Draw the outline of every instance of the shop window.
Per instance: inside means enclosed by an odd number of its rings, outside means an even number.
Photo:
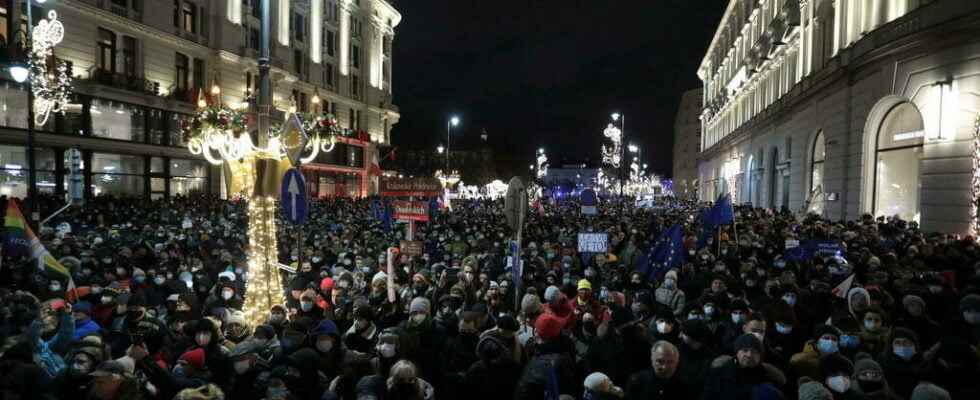
[[[93,192],[96,196],[103,195],[110,195],[123,197],[144,196],[144,161],[142,156],[137,156],[103,153],[93,153],[92,160],[92,184]]]
[[[119,103],[115,103],[103,100],[94,99],[90,111],[92,123],[92,136],[110,139],[142,142],[144,137],[145,119],[144,110],[140,107]]]
[[[203,161],[182,159],[172,159],[170,162],[171,195],[186,195],[206,192],[207,186],[207,163]]]
[[[823,132],[819,131],[815,139],[811,156],[811,161],[810,192],[818,188],[823,188],[824,169],[825,149],[825,140]]]
[[[916,107],[910,103],[903,103],[894,107],[887,115],[881,125],[878,133],[875,172],[875,193],[874,210],[876,216],[898,216],[904,220],[919,221],[920,217],[919,198],[920,173],[919,164],[924,134],[924,126],[921,115]]]

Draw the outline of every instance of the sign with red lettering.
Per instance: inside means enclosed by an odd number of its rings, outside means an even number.
[[[393,216],[396,220],[411,221],[418,221],[425,222],[429,221],[428,210],[430,205],[426,202],[418,201],[392,201]]]

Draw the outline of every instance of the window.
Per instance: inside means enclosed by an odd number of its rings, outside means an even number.
[[[92,136],[103,138],[138,142],[142,142],[144,138],[145,118],[144,110],[140,107],[93,98],[90,110],[92,125]]]
[[[791,160],[792,158],[792,137],[788,135],[785,139],[785,148],[786,160]]]
[[[204,161],[181,159],[171,159],[170,163],[171,195],[188,195],[197,192],[205,192],[207,189],[207,165]]]
[[[907,221],[920,221],[919,188],[920,184],[919,165],[924,134],[924,126],[921,114],[912,103],[903,103],[894,107],[887,115],[881,125],[878,134],[875,170],[874,211],[875,216],[898,216]]]
[[[348,115],[348,129],[350,130],[354,130],[355,128],[355,109],[351,108]]]
[[[303,42],[304,40],[304,30],[305,24],[303,15],[294,12],[293,17],[293,24],[291,28],[294,34],[293,36],[296,41]]]
[[[184,124],[189,123],[193,119],[190,115],[175,113],[170,113],[169,123],[166,130],[170,133],[169,136],[171,146],[182,147],[187,146],[180,128]]]
[[[144,196],[144,160],[142,156],[138,156],[104,153],[92,153],[92,185],[95,195],[132,196]]]
[[[152,109],[148,111],[147,128],[147,132],[149,140],[149,143],[156,145],[168,145],[167,136],[167,118],[165,114],[162,110]]]
[[[26,147],[20,146],[14,146],[0,145],[0,195],[23,198],[27,196],[28,188],[28,168]],[[54,153],[51,149],[35,148],[35,167],[38,190],[43,193],[54,193]]]
[[[360,51],[359,46],[352,44],[350,48],[351,67],[356,69],[360,67]]]
[[[175,86],[177,91],[183,92],[188,90],[189,78],[189,59],[187,56],[180,53],[176,53],[175,58],[175,64],[176,78]]]
[[[181,19],[180,15],[181,9],[181,0],[173,0],[173,25],[179,28],[181,25]]]
[[[298,110],[303,113],[309,112],[309,107],[307,94],[304,92],[300,92],[299,95],[298,106]]]
[[[27,92],[20,87],[12,85],[2,85],[0,88],[0,126],[25,129],[27,126]]]
[[[329,63],[325,63],[323,71],[324,77],[323,76],[324,85],[331,88],[335,87],[336,83],[335,82],[335,74],[334,65]]]
[[[195,58],[193,68],[193,89],[199,89],[205,87],[205,67],[204,60]],[[196,95],[196,93],[193,94]]]
[[[324,31],[324,37],[323,42],[326,48],[326,54],[331,57],[336,57],[336,44],[337,36],[336,32],[328,29]]]
[[[360,19],[353,15],[351,15],[349,19],[350,31],[351,37],[356,38],[360,37],[362,32],[361,29],[361,23]]]
[[[825,152],[825,140],[823,132],[818,132],[813,145],[813,150],[811,156],[811,167],[810,192],[811,192],[818,188],[823,189],[824,166]]]
[[[296,74],[303,75],[303,59],[304,59],[302,51],[298,50],[293,50],[293,63]]]
[[[115,73],[116,71],[115,63],[116,41],[116,35],[111,31],[100,28],[98,29],[99,37],[98,47],[99,51],[98,58],[99,68],[103,71]]]
[[[360,84],[359,79],[357,75],[352,75],[351,78],[351,93],[353,97],[358,98],[359,98],[360,92]]]
[[[188,1],[184,1],[182,5],[181,10],[180,25],[184,31],[192,33],[197,33],[196,24],[196,7],[193,3]]]
[[[137,60],[137,41],[134,37],[124,36],[123,39],[123,71],[127,76],[132,77],[137,76],[137,68],[136,64]]]

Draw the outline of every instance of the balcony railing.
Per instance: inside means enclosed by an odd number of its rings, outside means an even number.
[[[101,69],[94,69],[90,75],[90,80],[99,84],[121,88],[127,90],[150,95],[159,95],[159,83],[137,76],[133,76],[121,73],[115,73]]]

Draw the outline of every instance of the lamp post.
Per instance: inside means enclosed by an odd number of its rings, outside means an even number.
[[[451,135],[452,127],[458,126],[460,120],[458,116],[452,116],[447,122],[447,134],[446,157],[446,174],[450,174],[450,157]]]
[[[27,65],[23,64],[18,59],[8,67],[10,75],[16,82],[25,84],[27,95],[27,152],[28,186],[27,197],[32,200],[24,204],[28,212],[30,224],[35,228],[39,215],[34,204],[37,200],[36,185],[34,132],[35,128],[34,113],[34,96],[32,82],[30,78],[30,55],[33,43],[33,19],[32,0],[27,0],[26,14],[27,18],[26,33],[23,44],[28,60]],[[47,0],[33,0],[42,5]]]
[[[610,115],[614,123],[621,120],[620,131],[621,129],[621,140],[625,141],[626,137],[625,124],[625,115],[615,112]],[[623,170],[625,166],[625,161],[620,166],[618,173],[619,177],[619,188],[620,196],[623,197]],[[625,148],[619,149],[624,153],[619,156],[621,156],[621,160],[625,160]]]

